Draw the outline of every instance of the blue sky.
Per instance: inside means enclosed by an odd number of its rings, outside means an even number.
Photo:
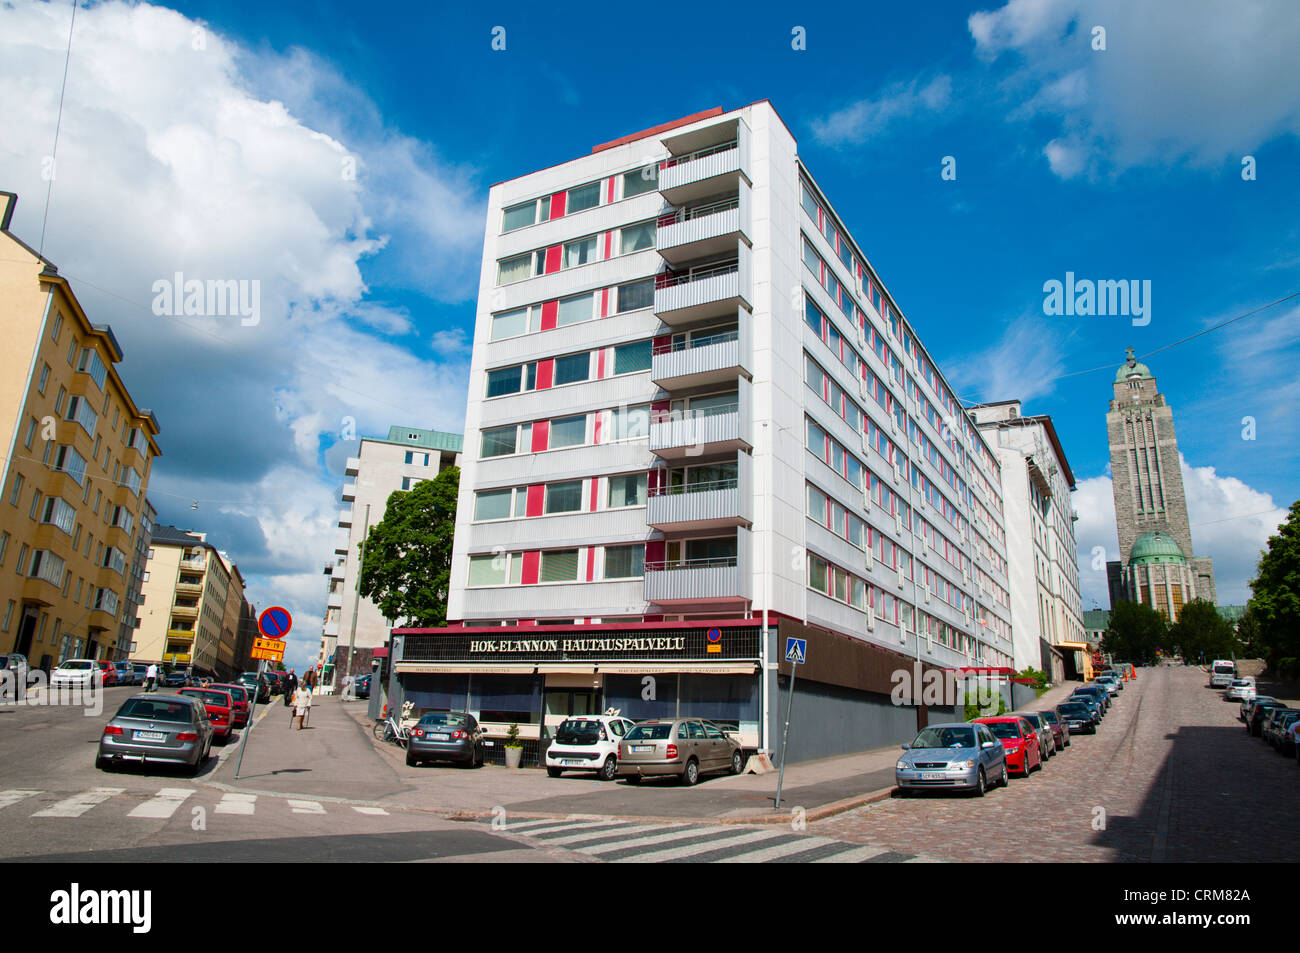
[[[392,422],[460,431],[487,186],[586,153],[592,145],[700,110],[770,100],[793,131],[804,159],[963,399],[1023,398],[1026,412],[1052,414],[1078,481],[1080,555],[1101,544],[1116,558],[1103,420],[1114,371],[1130,343],[1141,355],[1300,289],[1300,80],[1291,62],[1300,37],[1300,13],[1283,0],[1219,4],[993,0],[980,4],[853,6],[811,14],[782,3],[699,11],[679,30],[645,4],[592,7],[556,18],[521,5],[480,13],[409,4],[391,10],[346,3],[184,3],[171,8],[102,3],[78,11],[46,251],[124,343],[126,382],[160,415],[163,451],[150,495],[165,520],[206,531],[242,565],[260,605],[278,600],[298,613],[298,665],[317,636],[343,460],[356,446],[338,436],[350,416],[361,433],[384,433]],[[1219,564],[1221,601],[1242,601],[1254,554],[1297,492],[1296,356],[1300,346],[1300,298],[1149,359],[1175,411],[1198,552]],[[45,190],[38,161],[49,151],[67,33],[68,5],[20,3],[0,11],[1,94],[25,105],[0,120],[0,182],[21,194],[15,230],[38,237]],[[204,320],[165,324],[148,310],[150,280],[177,271],[263,279],[265,319],[254,329]],[[1151,324],[1134,328],[1126,317],[1047,317],[1042,284],[1069,271],[1082,278],[1150,280]],[[1085,607],[1104,592],[1104,581],[1085,571]],[[956,180],[940,178],[943,157],[955,158]],[[505,27],[505,51],[491,49],[493,27]],[[339,180],[339,163],[356,161],[357,178]],[[1256,178],[1243,180],[1242,157],[1254,157]],[[805,29],[806,49],[792,49],[793,28]],[[1256,439],[1241,439],[1246,416],[1255,419]],[[1093,50],[1095,26],[1105,28],[1105,50]],[[177,402],[177,387],[207,399]],[[126,241],[92,240],[115,228]]]

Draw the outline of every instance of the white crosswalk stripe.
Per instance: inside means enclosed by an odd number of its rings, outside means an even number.
[[[97,787],[85,792],[77,794],[58,802],[46,809],[34,813],[31,817],[72,818],[79,817],[97,805],[122,792],[125,789],[117,788]]]
[[[10,806],[29,797],[37,795],[43,792],[31,790],[10,789],[8,790],[0,791],[0,809]]]
[[[294,814],[308,814],[321,815],[326,813],[323,805],[319,802],[307,800],[288,799],[287,802]]]
[[[506,832],[528,839],[539,846],[556,847],[585,854],[599,860],[616,863],[646,863],[699,860],[707,862],[758,863],[790,859],[822,863],[862,863],[887,855],[884,859],[898,862],[913,859],[878,846],[861,845],[816,835],[794,834],[785,826],[764,826],[618,822],[609,819],[565,821],[536,819],[510,824]]]
[[[194,789],[182,788],[163,788],[153,798],[139,805],[128,813],[128,817],[141,818],[166,819],[171,817],[185,800],[195,793]]]
[[[360,814],[372,816],[388,816],[388,812],[383,807],[369,806],[359,806],[353,805],[353,810]]]
[[[230,792],[225,794],[213,811],[217,814],[246,815],[254,815],[257,795]]]

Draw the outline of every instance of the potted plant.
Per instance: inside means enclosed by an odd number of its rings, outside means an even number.
[[[506,765],[509,768],[520,768],[523,748],[519,740],[519,732],[518,725],[513,723],[508,727],[504,749]]]

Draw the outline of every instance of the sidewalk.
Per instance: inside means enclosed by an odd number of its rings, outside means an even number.
[[[235,745],[208,781],[220,787],[254,793],[309,796],[428,812],[455,819],[487,819],[507,810],[512,817],[632,817],[648,821],[728,823],[788,822],[790,810],[802,807],[809,822],[892,796],[895,765],[900,750],[897,744],[863,752],[789,765],[785,771],[781,810],[773,809],[779,774],[707,776],[696,788],[682,788],[672,779],[646,781],[638,786],[596,781],[593,775],[569,774],[554,780],[539,769],[512,770],[491,764],[474,770],[453,766],[407,767],[401,747],[374,741],[366,703],[325,696],[315,699],[309,728],[300,732],[289,728],[289,712],[277,699],[270,707],[260,706],[238,781],[233,778],[238,752]],[[1033,708],[1046,709],[1063,702],[1079,683],[1069,681],[1046,692]]]

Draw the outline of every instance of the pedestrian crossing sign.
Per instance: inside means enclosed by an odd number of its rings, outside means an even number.
[[[785,660],[794,664],[804,664],[806,657],[806,639],[800,639],[788,637],[786,641],[786,645]]]

